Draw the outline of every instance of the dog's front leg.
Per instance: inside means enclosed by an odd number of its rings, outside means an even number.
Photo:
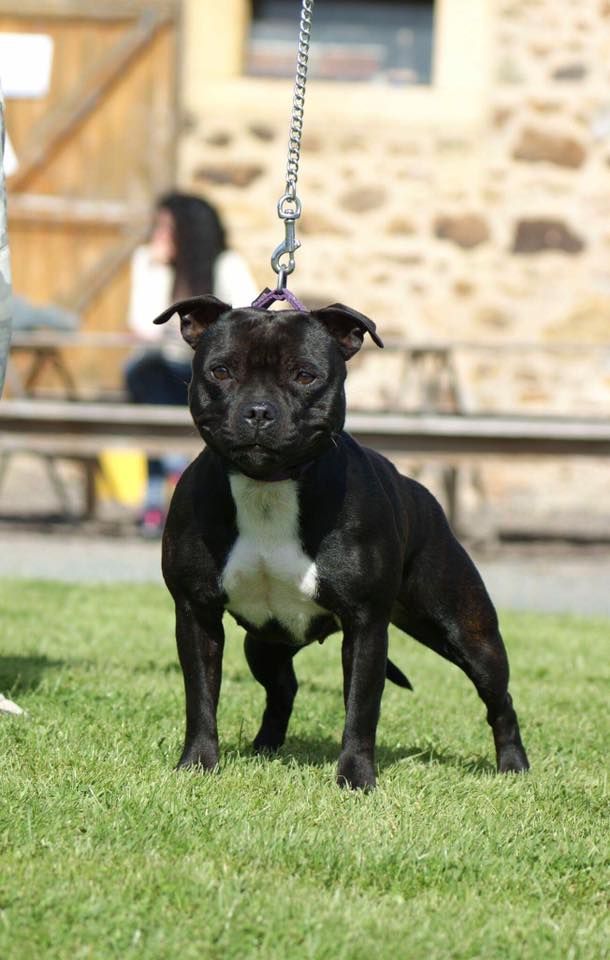
[[[206,770],[212,770],[218,765],[219,755],[216,715],[221,683],[224,632],[222,624],[222,608],[211,606],[197,607],[188,600],[176,600],[176,635],[179,658],[183,670],[186,700],[186,728],[185,745],[177,767],[198,766]]]
[[[368,790],[375,787],[375,741],[381,698],[385,681],[388,643],[386,622],[370,618],[364,618],[345,625],[342,652],[346,719],[336,780],[340,786]]]

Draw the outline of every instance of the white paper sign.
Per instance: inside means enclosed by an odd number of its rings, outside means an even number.
[[[0,32],[0,79],[6,98],[41,98],[46,96],[49,90],[53,52],[53,41],[51,37],[43,34],[9,33]]]

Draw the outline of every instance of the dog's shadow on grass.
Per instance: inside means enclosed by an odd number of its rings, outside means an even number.
[[[431,745],[391,746],[379,744],[376,751],[376,765],[380,772],[398,764],[415,763],[431,766],[439,765],[453,767],[476,776],[487,775],[495,772],[495,766],[484,757],[465,758],[447,751],[440,751]],[[340,750],[340,742],[329,737],[307,738],[288,736],[285,745],[271,757],[287,765],[295,763],[300,765],[317,767],[337,762]],[[229,750],[243,757],[254,756],[250,747],[242,744],[227,745]]]
[[[6,694],[16,695],[35,690],[40,686],[44,674],[48,671],[65,666],[65,661],[52,659],[43,655],[32,655],[30,656],[0,656],[0,691]]]

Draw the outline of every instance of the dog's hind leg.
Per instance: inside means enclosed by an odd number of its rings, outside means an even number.
[[[498,772],[521,772],[530,768],[521,739],[517,717],[508,688],[509,670],[507,655],[498,627],[496,612],[473,563],[457,543],[455,561],[431,567],[425,563],[426,574],[420,578],[413,572],[392,618],[393,623],[417,640],[461,668],[471,680],[487,709],[487,720],[493,733]]]
[[[258,753],[274,752],[283,744],[298,687],[292,660],[299,648],[275,643],[268,643],[247,632],[244,644],[245,655],[251,671],[256,680],[266,689],[266,704],[260,728],[253,742],[253,748]]]
[[[337,782],[342,787],[369,790],[375,787],[375,741],[381,701],[386,675],[387,653],[387,621],[362,611],[349,622],[343,621],[342,661],[344,680],[344,699],[346,714],[342,745],[337,771]]]

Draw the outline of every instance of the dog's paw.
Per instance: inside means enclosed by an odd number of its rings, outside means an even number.
[[[209,772],[217,770],[219,763],[219,758],[218,747],[213,744],[186,744],[176,769],[190,769],[199,770],[203,772]]]
[[[522,746],[515,744],[511,744],[501,749],[497,761],[497,769],[499,773],[523,773],[529,770],[529,762],[526,753]]]
[[[253,751],[259,755],[271,755],[277,752],[284,742],[285,738],[286,724],[281,725],[263,721],[263,722],[252,744]]]
[[[337,782],[340,787],[357,790],[372,791],[376,785],[376,777],[373,763],[370,757],[363,754],[344,753],[340,757],[337,772]]]
[[[268,738],[257,736],[252,743],[252,749],[255,754],[261,756],[270,756],[276,753],[282,745],[282,741],[276,741]]]

